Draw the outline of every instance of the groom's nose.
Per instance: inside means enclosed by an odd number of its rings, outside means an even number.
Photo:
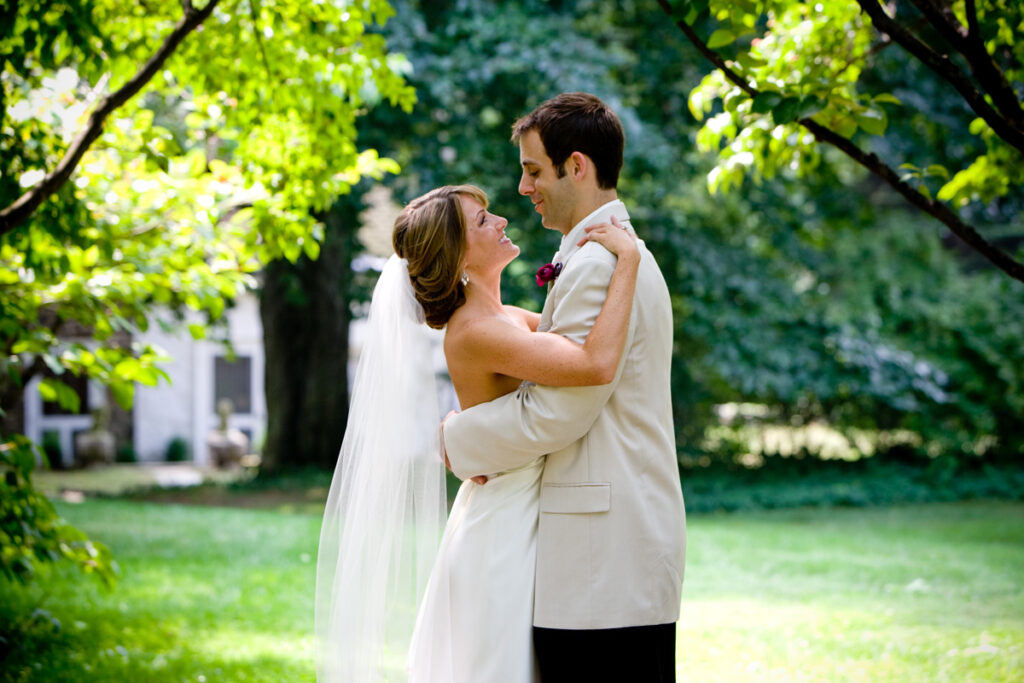
[[[519,193],[522,195],[527,196],[533,192],[534,188],[531,178],[524,172],[521,176],[518,188]]]

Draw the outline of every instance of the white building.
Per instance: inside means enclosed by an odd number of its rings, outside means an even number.
[[[229,360],[227,350],[222,343],[205,339],[195,341],[185,329],[171,334],[154,325],[138,339],[164,349],[173,360],[162,367],[171,378],[170,384],[162,382],[156,387],[137,386],[133,414],[134,448],[140,461],[163,460],[169,444],[174,438],[183,438],[188,443],[190,458],[199,466],[212,464],[206,443],[210,431],[219,427],[220,418],[216,412],[217,401],[224,398],[230,399],[235,409],[228,424],[249,436],[252,452],[262,443],[266,426],[263,335],[258,300],[254,294],[245,293],[226,314],[229,338],[235,353],[234,361]]]
[[[170,383],[162,381],[155,388],[137,384],[131,415],[133,448],[139,461],[164,461],[172,440],[183,439],[187,445],[188,458],[201,466],[212,464],[206,443],[210,431],[219,427],[220,419],[215,410],[220,398],[230,398],[235,408],[229,424],[247,434],[254,452],[262,443],[266,426],[266,413],[264,389],[264,355],[259,303],[255,295],[247,292],[226,313],[227,333],[236,355],[234,362],[228,360],[226,347],[218,341],[193,339],[186,328],[168,333],[154,322],[148,331],[136,336],[134,340],[163,348],[173,360],[160,366],[170,376]],[[40,444],[48,434],[59,443],[64,465],[74,463],[74,434],[91,428],[93,417],[88,413],[107,402],[105,388],[93,383],[78,388],[83,404],[83,414],[69,415],[44,404],[38,390],[41,378],[35,377],[25,392],[24,427],[26,435]]]

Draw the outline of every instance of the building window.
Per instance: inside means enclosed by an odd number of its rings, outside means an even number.
[[[250,414],[252,410],[252,391],[251,370],[252,364],[251,357],[238,356],[233,362],[224,357],[219,356],[215,358],[214,379],[214,411],[222,399],[229,399],[232,403],[232,411],[236,414]]]

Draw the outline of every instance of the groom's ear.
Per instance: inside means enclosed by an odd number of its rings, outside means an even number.
[[[572,152],[567,161],[567,169],[575,181],[581,181],[586,175],[592,164],[591,160],[585,155],[578,151]]]

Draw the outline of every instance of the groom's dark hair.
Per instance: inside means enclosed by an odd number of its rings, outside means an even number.
[[[512,141],[517,142],[530,130],[537,130],[546,152],[556,169],[559,178],[565,175],[565,162],[575,150],[589,156],[596,168],[597,183],[600,189],[615,189],[623,162],[624,136],[622,125],[616,114],[596,96],[581,91],[561,94],[544,102],[513,125]]]

